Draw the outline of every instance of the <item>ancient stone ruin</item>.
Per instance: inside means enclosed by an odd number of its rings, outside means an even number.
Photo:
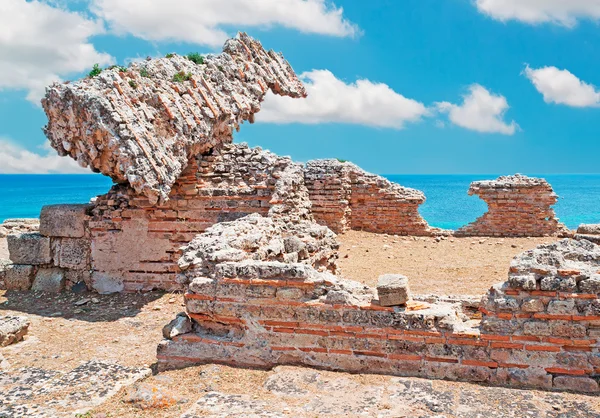
[[[476,181],[472,183],[468,191],[469,195],[477,195],[487,203],[488,211],[474,222],[461,228],[454,233],[458,236],[501,236],[505,237],[534,236],[545,236],[565,234],[568,232],[567,228],[558,221],[551,206],[557,202],[557,196],[545,179],[533,178],[517,174],[513,176],[502,176],[495,180]]]
[[[43,207],[38,230],[13,231],[7,238],[11,261],[0,261],[0,289],[52,292],[86,288],[102,293],[159,289],[185,291],[186,310],[163,329],[164,340],[157,349],[161,369],[211,362],[258,367],[295,364],[338,370],[473,381],[487,384],[598,392],[600,312],[599,298],[600,248],[581,237],[539,247],[514,258],[508,281],[491,289],[481,304],[468,298],[410,296],[408,278],[397,274],[381,276],[377,289],[340,277],[336,262],[339,248],[335,233],[352,229],[391,234],[432,236],[449,232],[430,227],[417,211],[425,195],[337,160],[310,161],[305,165],[246,144],[232,144],[232,132],[245,120],[251,121],[267,91],[302,98],[306,92],[286,60],[242,33],[226,43],[223,53],[198,63],[179,56],[147,61],[122,69],[104,70],[100,75],[74,83],[56,84],[49,89],[43,104],[49,119],[46,133],[56,151],[115,179],[112,190],[85,205],[55,205]],[[470,193],[478,194],[489,204],[489,213],[458,231],[456,235],[527,236],[556,235],[566,232],[550,208],[557,198],[546,181],[517,175],[472,184]]]

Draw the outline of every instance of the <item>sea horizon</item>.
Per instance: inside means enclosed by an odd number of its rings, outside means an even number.
[[[43,205],[66,203],[87,203],[93,197],[107,193],[113,183],[111,179],[100,174],[0,174],[0,222],[12,218],[37,218]],[[426,195],[426,200],[419,210],[424,219],[432,226],[447,229],[457,229],[475,220],[487,210],[487,205],[478,196],[469,196],[467,192],[471,181],[493,179],[502,174],[381,174],[386,178],[403,186],[420,190]],[[545,178],[553,187],[559,198],[554,208],[558,218],[570,228],[575,229],[581,223],[600,223],[600,208],[597,203],[600,199],[600,173],[591,174],[583,173],[566,174],[522,173],[531,176]]]

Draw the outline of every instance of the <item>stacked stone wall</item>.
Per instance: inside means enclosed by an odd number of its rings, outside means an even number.
[[[349,229],[362,230],[370,232],[404,235],[421,235],[428,236],[442,233],[440,229],[430,227],[418,212],[418,208],[426,199],[421,191],[400,186],[380,176],[368,173],[351,163],[334,160],[317,160],[308,162],[305,168],[305,179],[313,206],[313,214],[318,222],[329,227],[336,232],[342,232]]]
[[[188,273],[191,280],[185,296],[188,323],[179,333],[170,324],[168,336],[158,347],[159,366],[163,369],[212,362],[267,368],[282,364],[299,364],[326,369],[470,381],[496,385],[566,390],[597,393],[600,376],[600,281],[596,273],[600,259],[600,248],[588,242],[564,240],[516,258],[512,266],[509,281],[490,290],[480,308],[483,318],[482,322],[465,314],[460,303],[438,302],[432,303],[412,301],[403,306],[384,307],[379,304],[374,289],[295,263],[275,263],[254,258],[240,260],[226,259],[200,271],[194,268]],[[562,260],[562,268],[548,272],[540,266],[549,260]],[[578,259],[579,270],[569,270],[572,259]],[[193,253],[204,260],[206,251],[198,254],[196,245]],[[525,275],[531,275],[528,279],[515,278]]]
[[[552,207],[557,201],[557,196],[550,185],[543,179],[531,178],[517,174],[513,176],[506,176],[490,181],[477,181],[472,183],[468,191],[469,195],[477,195],[488,204],[488,211],[474,222],[459,229],[455,232],[455,236],[500,236],[504,237],[543,236],[568,234],[568,229],[557,219]]]

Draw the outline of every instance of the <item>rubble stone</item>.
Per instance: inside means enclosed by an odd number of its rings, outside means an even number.
[[[410,298],[410,293],[408,283],[408,278],[402,275],[396,274],[386,274],[378,277],[377,290],[380,306],[398,306],[405,305]]]
[[[82,238],[85,234],[86,211],[91,207],[89,205],[81,204],[60,204],[58,205],[49,205],[42,207],[40,218],[40,232],[44,237],[53,237]]]
[[[576,232],[579,234],[600,235],[600,224],[580,224]]]
[[[26,334],[27,334],[30,323],[28,318],[21,316],[0,316],[0,347],[4,347],[21,341]]]
[[[34,232],[32,233],[26,233],[12,234],[7,237],[8,248],[11,261],[17,264],[22,264],[41,265],[51,263],[52,259],[50,248],[50,242],[49,238],[41,236],[39,233]]]

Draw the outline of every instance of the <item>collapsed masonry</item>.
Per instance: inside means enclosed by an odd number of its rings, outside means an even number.
[[[517,174],[513,176],[501,176],[495,180],[477,181],[472,183],[468,191],[469,195],[477,195],[487,203],[488,211],[474,222],[459,229],[455,232],[455,236],[493,236],[512,237],[564,235],[569,233],[567,228],[557,220],[552,206],[557,202],[557,196],[546,180]]]
[[[185,297],[186,311],[164,328],[165,339],[158,347],[159,368],[166,369],[208,362],[267,368],[282,364],[296,364],[335,370],[472,381],[496,385],[599,392],[600,366],[600,247],[586,241],[565,240],[540,247],[517,256],[512,263],[508,281],[491,289],[486,296],[480,309],[484,319],[474,319],[460,302],[407,302],[404,306],[384,307],[378,300],[376,290],[315,268],[314,261],[322,259],[319,251],[331,251],[333,247],[325,245],[314,255],[299,262],[294,252],[303,245],[287,246],[288,232],[277,221],[251,216],[211,227],[185,247],[181,263],[184,281],[189,283]],[[299,227],[299,242],[308,246],[322,237],[306,230],[308,223]]]

